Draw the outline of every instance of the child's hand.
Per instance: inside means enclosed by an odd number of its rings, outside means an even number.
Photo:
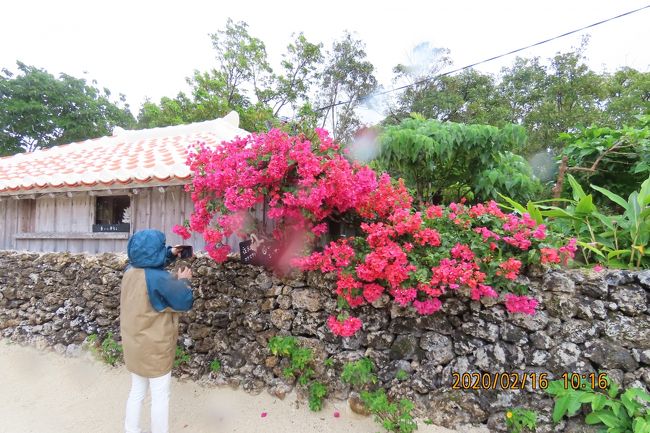
[[[192,272],[191,268],[187,267],[184,267],[184,268],[178,271],[178,275],[177,278],[180,279],[191,279],[192,277]]]

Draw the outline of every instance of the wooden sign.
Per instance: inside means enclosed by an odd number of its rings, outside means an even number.
[[[249,239],[239,243],[240,251],[240,261],[245,264],[259,265],[268,267],[273,265],[278,258],[281,252],[281,245],[279,242],[269,239],[260,239],[253,233]]]
[[[256,251],[252,247],[252,240],[249,239],[239,243],[240,253],[240,258],[242,263],[247,264],[257,264],[254,263],[256,256]]]
[[[106,233],[115,232],[130,232],[130,223],[119,223],[117,224],[95,224],[91,227],[93,232],[108,232]]]

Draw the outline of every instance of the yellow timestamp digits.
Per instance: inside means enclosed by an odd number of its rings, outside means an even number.
[[[452,372],[452,389],[473,390],[480,390],[499,389],[504,390],[525,389],[526,385],[530,385],[532,389],[547,389],[549,382],[547,373],[527,373],[507,372],[485,373],[462,373]]]

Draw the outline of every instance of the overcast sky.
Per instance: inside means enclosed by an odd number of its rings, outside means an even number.
[[[250,33],[265,42],[271,63],[277,66],[293,32],[304,32],[310,42],[323,42],[326,48],[346,30],[354,32],[366,43],[369,60],[375,65],[380,83],[390,88],[393,65],[407,62],[413,46],[423,42],[450,49],[455,68],[554,36],[647,5],[650,0],[615,0],[473,1],[459,0],[437,1],[357,1],[353,0],[301,1],[200,1],[190,0],[164,1],[124,0],[102,1],[51,0],[47,1],[10,0],[3,5],[0,29],[0,66],[14,69],[16,60],[46,69],[52,73],[64,72],[71,75],[96,80],[116,94],[124,93],[134,112],[146,96],[156,100],[163,96],[173,96],[186,87],[184,80],[194,69],[205,70],[215,66],[209,35],[224,27],[227,18],[248,23]],[[586,54],[592,69],[613,71],[626,65],[646,72],[650,70],[650,8],[590,29],[591,40]],[[525,57],[540,56],[545,59],[558,51],[566,51],[579,46],[582,34],[576,34],[521,53]],[[514,55],[505,59],[480,66],[479,70],[495,73],[512,62]]]

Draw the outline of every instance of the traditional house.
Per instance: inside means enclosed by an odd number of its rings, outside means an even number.
[[[147,228],[159,229],[165,233],[169,244],[181,243],[181,238],[171,232],[172,227],[190,216],[194,205],[183,187],[190,182],[191,173],[185,163],[188,147],[198,142],[213,146],[249,133],[239,128],[238,113],[232,112],[223,118],[192,124],[131,131],[116,128],[113,135],[26,153],[0,158],[0,250],[61,251],[99,253],[125,250],[129,235],[135,231]],[[195,249],[202,249],[205,245],[199,236],[182,243],[193,245]],[[231,238],[228,243],[234,248],[237,244],[237,239]]]

